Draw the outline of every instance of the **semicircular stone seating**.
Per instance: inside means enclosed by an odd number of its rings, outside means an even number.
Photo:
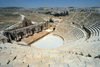
[[[84,25],[91,33],[91,35],[89,39],[86,41],[89,42],[87,41],[92,42],[99,41],[100,39],[100,23],[99,18],[100,20],[99,16],[100,17],[97,13],[90,13],[92,14],[88,13],[76,13],[75,16],[71,17],[73,18],[69,18],[71,19],[70,22],[74,22],[80,24],[80,25]],[[75,28],[73,29],[71,28],[70,32],[67,32],[66,36],[62,36],[65,37],[67,43],[68,42],[72,42],[80,39],[84,37],[84,33],[81,29]],[[67,25],[67,29],[70,29],[68,27]],[[66,29],[65,31],[67,31]],[[74,15],[74,14],[73,13],[73,15]],[[62,34],[61,33],[61,35],[62,35]]]
[[[87,16],[85,15],[82,16],[86,16],[84,20],[82,18],[83,21],[80,22],[79,20],[80,23],[78,24],[83,25],[91,32],[91,35],[89,39],[88,38],[87,42],[92,42],[99,41],[100,39],[100,22],[99,18],[100,20],[100,15],[96,13],[91,13],[90,15],[88,14]],[[80,17],[79,16],[79,18],[80,18]]]
[[[66,34],[65,40],[66,38],[66,42],[72,42],[80,39],[84,37],[84,33],[79,29],[77,28],[75,28],[72,30],[71,31],[67,36]]]
[[[55,31],[55,34],[59,34],[60,36],[64,37],[64,38],[66,41],[66,43],[71,43],[79,40],[80,39],[85,38],[85,36],[84,32],[80,29],[78,28],[65,23],[61,23]]]
[[[42,51],[38,51],[40,50],[34,47],[28,47],[24,46],[22,47],[21,45],[17,45],[15,41],[15,44],[10,44],[8,43],[4,45],[2,45],[2,49],[0,54],[0,58],[4,60],[2,60],[0,61],[1,65],[0,63],[0,67],[2,64],[5,65],[7,64],[8,65],[10,64],[14,66],[19,67],[17,66],[18,64],[22,67],[30,67],[32,65],[33,65],[32,67],[34,67],[38,65],[40,65],[37,67],[41,67],[39,66],[42,65],[42,67],[52,67],[54,63],[55,63],[59,62],[59,61],[68,63],[69,66],[68,67],[70,66],[71,67],[84,67],[89,66],[87,67],[94,65],[92,66],[96,67],[100,66],[100,56],[99,57],[100,53],[100,49],[99,51],[100,47],[99,45],[98,38],[100,41],[100,21],[99,21],[100,17],[98,20],[93,16],[92,15],[88,17],[93,17],[95,18],[93,19],[89,18],[85,19],[85,21],[79,24],[84,24],[85,27],[89,30],[90,30],[91,34],[91,37],[86,41],[90,41],[89,42],[85,42],[77,45],[77,46],[69,48],[69,52],[68,49],[67,51],[68,47],[64,47],[68,44],[64,45],[64,46],[61,51],[61,49],[60,47],[58,52],[58,50],[45,50],[39,49]],[[64,37],[65,37],[66,41],[70,43],[81,39],[85,37],[84,34],[84,32],[80,29],[79,28],[68,25],[66,24],[68,23],[61,23],[55,31],[54,33],[58,34]],[[79,18],[79,20],[76,20],[77,23],[81,21],[80,17]],[[78,14],[75,16],[80,16],[81,16],[81,14],[79,15]],[[74,17],[73,21],[74,21],[75,17]],[[85,17],[87,15],[86,13]],[[72,46],[74,44],[73,42]],[[59,65],[61,63],[57,64]],[[66,50],[63,49],[65,48]],[[99,59],[95,59],[98,58],[99,58]],[[82,17],[83,16],[84,16],[83,14]],[[96,22],[97,20],[98,22]],[[57,66],[56,64],[55,66]],[[64,66],[66,67],[68,66]],[[95,43],[97,44],[94,44]],[[80,62],[77,62],[78,61]]]
[[[90,31],[91,32],[91,36],[89,40],[87,40],[92,42],[93,41],[98,41],[100,37],[100,22],[98,22],[93,25],[89,27],[87,27]]]

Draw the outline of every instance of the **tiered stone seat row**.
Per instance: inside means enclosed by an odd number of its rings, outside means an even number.
[[[99,22],[100,20],[100,15],[98,13],[98,15],[93,13],[88,17],[82,22],[81,21],[81,25],[83,22],[83,25],[87,27],[91,26],[97,22]]]
[[[74,28],[67,36],[66,34],[66,41],[68,42],[72,42],[80,39],[84,37],[84,33],[79,29],[78,28]]]
[[[87,16],[89,15],[86,13],[76,13],[76,14],[73,18],[71,22],[74,22],[79,23]]]
[[[91,34],[91,38],[90,36],[91,41],[94,40],[98,40],[96,39],[100,38],[100,22],[97,23],[92,26],[88,27],[86,27],[90,30]]]
[[[64,36],[69,33],[70,33],[70,32],[74,27],[71,26],[65,23],[61,23],[57,28],[55,31],[55,33],[59,34],[60,35]],[[66,34],[65,35],[65,33],[66,33]]]
[[[27,47],[23,46],[22,47],[18,45],[16,45],[16,48],[17,49],[11,48],[10,49],[12,50],[6,49],[2,49],[0,53],[0,59],[4,59],[2,60],[0,60],[1,65],[0,66],[1,67],[41,67],[39,66],[44,67],[60,67],[58,66],[65,67],[75,67],[73,66],[80,67],[85,67],[87,64],[87,66],[89,65],[93,65],[91,64],[95,62],[93,61],[97,61],[97,63],[92,66],[95,66],[96,67],[100,65],[99,63],[100,61],[98,58],[96,59],[93,58],[95,57],[90,54],[86,54],[86,55],[82,52],[77,51],[73,51],[69,50],[71,51],[65,50],[62,51],[58,50],[44,50],[38,51],[40,50],[32,49],[31,47]],[[9,45],[10,48],[12,46],[10,45]],[[85,62],[88,64],[83,63]],[[6,44],[5,44],[6,46],[8,45]],[[12,45],[14,45],[15,46],[13,43]],[[77,62],[78,61],[80,62]]]
[[[76,14],[74,13],[69,14],[71,15],[66,16],[67,23],[68,22],[69,22],[73,16],[74,15]]]

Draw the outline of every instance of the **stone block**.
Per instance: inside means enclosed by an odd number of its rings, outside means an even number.
[[[9,64],[5,65],[0,65],[0,67],[13,67],[13,65],[12,64]]]
[[[41,62],[41,59],[39,57],[38,59],[32,58],[31,59],[27,57],[24,57],[23,62],[30,64]]]
[[[56,63],[54,64],[50,64],[50,67],[71,67],[66,63]]]

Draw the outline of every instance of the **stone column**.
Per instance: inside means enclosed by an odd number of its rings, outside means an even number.
[[[25,37],[24,36],[24,31],[25,30],[21,29],[21,38]]]
[[[28,37],[28,29],[25,30],[26,32],[25,36]]]
[[[39,24],[38,29],[39,33],[41,30],[41,26]]]
[[[32,30],[30,28],[28,31],[28,35],[32,35]]]
[[[14,40],[17,41],[17,32],[15,31],[13,32],[14,38]]]
[[[11,34],[8,34],[8,37],[11,43],[12,37],[11,39]]]
[[[23,38],[26,37],[26,29],[23,29]]]
[[[17,36],[16,41],[20,40],[19,39],[19,36]]]
[[[17,33],[21,31],[13,31],[11,34],[15,41],[18,41],[20,38],[18,34]]]
[[[47,29],[47,23],[46,21],[45,26]]]
[[[44,31],[45,28],[45,24],[42,24],[43,28]]]
[[[46,23],[44,23],[44,31],[46,28]]]
[[[41,25],[40,29],[41,27],[41,32],[43,29],[43,25]]]
[[[35,28],[34,28],[30,31],[32,31],[32,36],[34,34]]]
[[[46,30],[48,27],[48,22],[46,22]]]
[[[35,29],[37,33],[39,32],[38,29],[38,25]]]
[[[30,35],[33,35],[32,28],[30,31]]]
[[[36,26],[34,29],[34,33],[36,33]]]
[[[48,23],[48,28],[50,28],[50,23]]]
[[[17,41],[17,37],[16,36],[15,41]]]
[[[28,37],[30,34],[30,29],[28,29],[27,31]]]

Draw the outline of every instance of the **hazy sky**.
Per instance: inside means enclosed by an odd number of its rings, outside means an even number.
[[[100,0],[0,0],[0,7],[7,7],[7,6],[9,7],[13,6],[20,7],[29,8],[42,7],[92,7],[96,6],[100,7]]]

